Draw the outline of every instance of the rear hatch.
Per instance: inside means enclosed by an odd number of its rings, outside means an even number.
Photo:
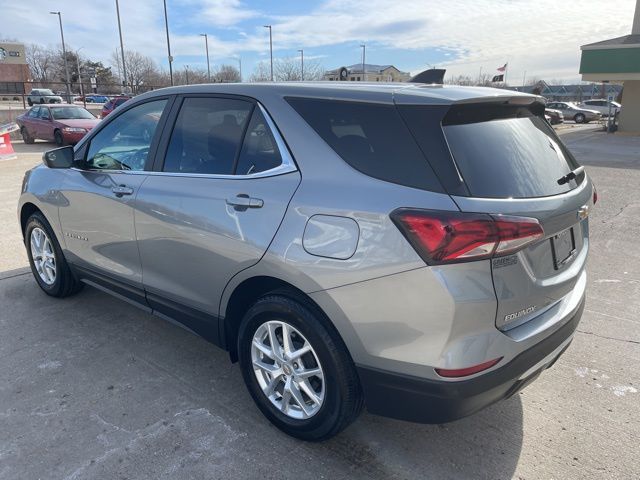
[[[592,203],[592,186],[588,178],[544,118],[544,105],[534,97],[516,97],[512,99],[491,100],[447,106],[398,106],[408,125],[447,190],[462,212],[490,214],[494,219],[520,217],[537,220],[542,228],[543,234],[522,248],[507,255],[494,254],[491,260],[493,281],[498,302],[495,325],[502,330],[514,328],[558,304],[575,288],[583,272],[588,248],[588,210]],[[431,134],[424,133],[431,123]],[[434,118],[439,118],[439,125],[435,124]]]

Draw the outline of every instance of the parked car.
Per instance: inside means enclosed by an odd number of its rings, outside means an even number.
[[[591,100],[586,100],[580,104],[580,108],[581,107],[593,110],[600,112],[603,117],[608,117],[610,109],[608,99],[589,99]],[[614,116],[621,110],[622,106],[620,103],[613,101],[611,102],[611,112]]]
[[[371,413],[412,421],[438,423],[459,419],[518,392],[554,363],[570,344],[585,304],[588,215],[596,199],[592,181],[544,118],[544,106],[537,96],[491,89],[418,85],[390,86],[298,84],[211,84],[168,88],[142,94],[118,109],[74,147],[45,152],[43,164],[26,173],[17,210],[34,279],[46,294],[62,298],[78,292],[84,283],[97,286],[162,317],[178,321],[231,353],[257,406],[269,420],[286,433],[307,440],[327,439],[352,423],[365,405]]]
[[[592,121],[599,121],[601,118],[601,113],[595,110],[584,108],[572,102],[547,102],[547,108],[558,110],[562,112],[565,120],[569,119],[573,120],[577,123],[588,123]]]
[[[109,97],[108,97],[104,95],[99,95],[96,94],[92,95],[87,95],[85,101],[88,103],[105,103],[109,102]]]
[[[24,143],[31,144],[37,139],[52,141],[61,146],[67,144],[75,144],[88,132],[101,121],[85,109],[79,106],[66,104],[56,105],[47,105],[35,106],[16,118]]]
[[[47,89],[32,89],[27,98],[27,102],[30,107],[35,104],[56,103],[62,103],[63,101],[62,97],[58,95],[54,94],[53,90]]]
[[[547,108],[545,110],[545,114],[550,117],[550,122],[552,125],[564,123],[564,116],[562,112],[563,111]]]
[[[111,99],[104,105],[101,114],[101,118],[105,118],[108,115],[114,110],[123,104],[131,98],[130,96],[119,96]]]

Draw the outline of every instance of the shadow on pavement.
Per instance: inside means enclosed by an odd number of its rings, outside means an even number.
[[[279,432],[260,414],[245,389],[238,366],[230,364],[227,353],[185,331],[87,286],[80,294],[61,300],[45,296],[25,269],[0,273],[0,328],[0,357],[4,365],[0,372],[0,448],[5,478],[231,478],[493,478],[511,478],[518,462],[523,440],[523,412],[519,395],[471,417],[446,425],[417,425],[364,414],[349,428],[331,441],[313,444],[298,441]]]

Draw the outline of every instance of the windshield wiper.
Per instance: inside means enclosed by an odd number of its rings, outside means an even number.
[[[565,184],[572,180],[574,180],[578,176],[583,173],[584,169],[584,166],[580,166],[570,172],[559,179],[557,181],[558,184],[561,185]]]

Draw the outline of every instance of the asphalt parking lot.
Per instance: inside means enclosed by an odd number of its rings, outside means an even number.
[[[587,307],[572,345],[556,365],[518,395],[469,418],[441,426],[410,424],[365,414],[340,436],[321,444],[302,443],[280,433],[262,417],[245,390],[238,367],[229,363],[226,353],[183,330],[89,287],[78,295],[64,300],[51,299],[39,290],[29,271],[16,217],[16,207],[23,172],[39,162],[40,155],[50,144],[15,145],[19,159],[0,162],[0,467],[0,479],[299,478],[569,479],[638,478],[640,474],[640,371],[640,248],[640,138],[607,134],[583,127],[563,131],[563,138],[597,184],[600,199],[592,216]]]

